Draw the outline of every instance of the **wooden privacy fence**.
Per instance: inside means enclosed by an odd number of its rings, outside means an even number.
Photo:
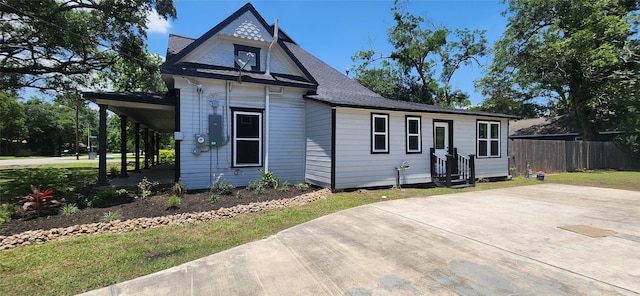
[[[617,147],[614,142],[578,141],[547,140],[510,139],[509,144],[510,166],[512,170],[512,174],[525,174],[527,169],[527,161],[530,165],[530,168],[534,173],[538,171],[551,172],[558,172],[599,169],[612,169],[625,170],[638,169],[638,164],[635,165],[631,157]]]

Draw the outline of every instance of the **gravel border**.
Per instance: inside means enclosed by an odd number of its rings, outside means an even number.
[[[210,222],[249,213],[254,213],[270,209],[275,209],[299,206],[321,199],[327,198],[332,192],[328,189],[320,190],[300,195],[292,198],[250,203],[247,205],[239,205],[228,208],[222,208],[206,212],[185,213],[160,217],[147,218],[145,217],[122,221],[117,220],[109,223],[96,223],[77,225],[64,228],[56,228],[48,230],[34,230],[8,236],[0,236],[0,250],[4,250],[34,244],[43,244],[47,242],[66,240],[75,237],[108,233],[112,233],[116,234],[139,230],[159,227]]]

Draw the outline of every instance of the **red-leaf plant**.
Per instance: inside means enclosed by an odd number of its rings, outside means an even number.
[[[42,191],[38,185],[38,187],[31,185],[31,191],[34,193],[22,197],[18,197],[21,203],[23,201],[22,208],[23,218],[27,211],[33,210],[37,212],[40,217],[42,209],[54,207],[62,204],[54,198],[51,194],[53,191],[53,189]]]

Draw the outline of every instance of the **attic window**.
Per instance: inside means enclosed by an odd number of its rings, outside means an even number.
[[[236,69],[241,69],[242,67],[244,71],[248,71],[255,72],[260,71],[260,48],[246,46],[242,45],[234,44],[234,64]]]

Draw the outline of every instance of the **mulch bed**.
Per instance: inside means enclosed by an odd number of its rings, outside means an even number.
[[[94,208],[81,209],[77,213],[67,216],[59,214],[26,219],[18,218],[0,225],[0,235],[8,236],[31,230],[48,230],[54,228],[62,228],[76,225],[100,222],[105,212],[117,212],[126,220],[144,217],[158,217],[182,213],[201,212],[227,208],[239,205],[294,197],[303,193],[294,188],[290,188],[286,191],[271,189],[266,189],[264,194],[256,194],[252,191],[241,189],[234,190],[232,195],[219,195],[218,199],[213,204],[209,202],[210,193],[206,191],[202,192],[190,192],[184,195],[178,208],[167,208],[166,203],[170,190],[165,189],[146,199],[137,199],[131,194],[109,200],[105,206]],[[235,196],[239,190],[241,198]],[[310,188],[307,193],[316,189]]]

